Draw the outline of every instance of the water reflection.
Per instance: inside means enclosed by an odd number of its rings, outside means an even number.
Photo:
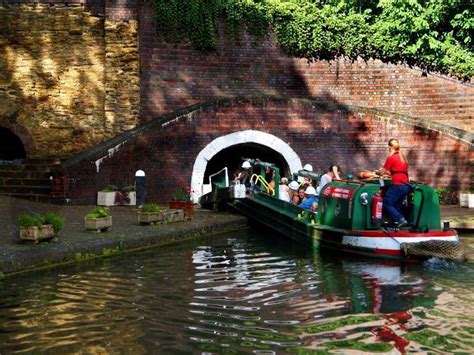
[[[346,352],[351,351],[449,352],[452,347],[467,352],[472,351],[473,315],[471,308],[474,272],[471,265],[431,261],[424,265],[401,266],[391,263],[329,255],[312,254],[297,245],[270,236],[250,235],[245,237],[229,236],[182,247],[127,256],[4,281],[0,286],[0,352],[74,352],[127,353],[256,352],[271,351],[281,353],[309,350]]]

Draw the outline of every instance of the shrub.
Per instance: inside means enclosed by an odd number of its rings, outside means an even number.
[[[20,227],[24,227],[26,228],[35,226],[39,228],[41,228],[43,224],[43,219],[39,216],[35,216],[28,214],[24,214],[19,217],[18,222],[20,226]]]
[[[20,227],[26,227],[26,228],[35,226],[41,229],[43,225],[48,224],[52,225],[56,234],[63,229],[64,225],[64,218],[52,212],[49,212],[45,215],[35,215],[25,214],[19,217],[19,220],[18,220]]]
[[[134,187],[130,185],[127,185],[121,188],[121,190],[122,192],[129,193],[133,191],[134,191]]]
[[[108,185],[108,186],[100,191],[105,192],[114,192],[118,190],[118,187],[115,185]]]
[[[440,204],[443,205],[454,205],[458,203],[458,197],[456,192],[453,188],[445,187],[440,187],[435,189],[435,190],[438,195]]]
[[[86,215],[85,218],[87,219],[91,219],[104,218],[110,216],[111,216],[111,214],[110,209],[109,209],[105,207],[97,207]]]
[[[160,208],[156,204],[152,203],[147,203],[149,204],[144,204],[141,209],[141,212],[152,213],[156,213],[160,212]]]
[[[54,231],[56,234],[60,232],[63,229],[64,225],[64,218],[54,213],[50,212],[44,216],[44,220],[43,224],[51,224],[53,227]]]
[[[176,190],[172,195],[172,199],[175,201],[190,201],[191,199],[191,192],[192,192],[190,187],[184,188],[185,187],[180,187],[176,189]]]

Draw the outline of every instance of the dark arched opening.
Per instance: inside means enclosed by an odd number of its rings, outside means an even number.
[[[231,146],[219,152],[208,162],[204,178],[204,182],[207,182],[209,175],[215,173],[225,167],[229,168],[229,178],[232,179],[233,173],[240,169],[242,162],[241,157],[255,159],[259,159],[266,162],[273,163],[280,169],[280,176],[291,176],[288,164],[281,154],[272,149],[262,145],[254,143],[245,143]]]
[[[13,160],[22,159],[26,158],[26,152],[23,144],[19,137],[14,134],[13,132],[6,128],[0,126],[0,160]]]

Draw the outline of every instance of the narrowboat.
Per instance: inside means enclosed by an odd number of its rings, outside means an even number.
[[[280,199],[278,188],[274,188],[265,178],[268,174],[268,169],[274,170],[274,180],[279,182],[279,169],[271,163],[252,160],[254,171],[260,168],[262,173],[253,173],[251,179],[252,184],[244,198],[234,198],[227,194],[229,206],[234,210],[248,217],[250,221],[275,231],[313,249],[324,248],[366,256],[413,261],[435,257],[460,261],[464,259],[464,252],[456,231],[447,225],[441,225],[439,198],[434,189],[422,183],[411,182],[411,190],[405,202],[405,216],[409,223],[406,227],[399,228],[390,224],[382,213],[382,200],[381,196],[391,183],[390,178],[351,179],[334,181],[326,185],[320,192],[318,209],[314,212],[300,208]],[[301,170],[297,175],[312,178],[313,183],[317,183],[318,175]],[[212,190],[223,190],[222,185],[215,184]],[[213,191],[213,196],[223,195]]]

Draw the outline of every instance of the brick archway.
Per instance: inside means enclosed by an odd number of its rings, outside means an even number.
[[[36,152],[36,150],[33,138],[25,127],[21,125],[3,118],[0,118],[0,127],[8,130],[18,137],[22,144],[27,156],[28,157]]]
[[[191,180],[191,187],[194,192],[193,199],[196,204],[202,194],[202,189],[204,182],[204,176],[208,162],[219,152],[234,145],[249,143],[255,143],[269,148],[281,154],[287,163],[291,173],[296,172],[302,168],[301,159],[291,147],[285,142],[279,138],[271,134],[265,132],[254,130],[245,130],[228,134],[215,139],[208,144],[199,152],[194,162]]]

